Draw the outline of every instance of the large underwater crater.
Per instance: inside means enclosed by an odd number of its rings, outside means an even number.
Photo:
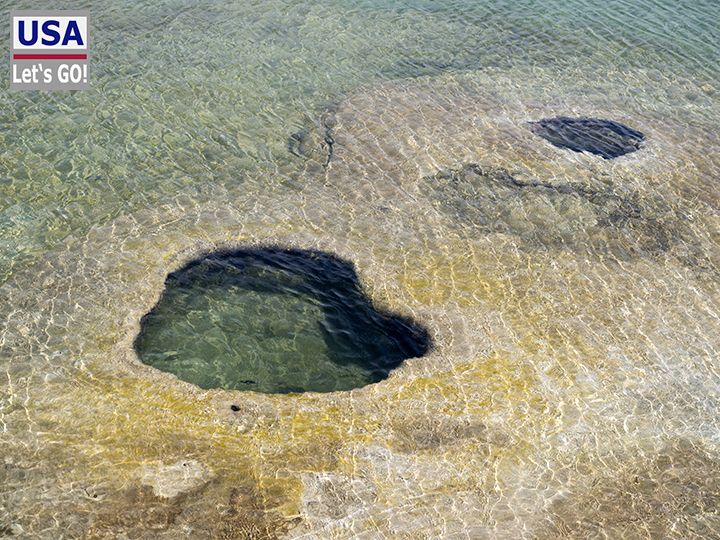
[[[260,247],[213,253],[193,261],[166,276],[164,291],[159,301],[141,320],[141,329],[133,345],[142,362],[205,389],[250,390],[267,393],[327,392],[353,389],[383,380],[407,358],[424,356],[432,345],[427,330],[408,318],[377,309],[365,294],[352,264],[328,252],[277,247]]]

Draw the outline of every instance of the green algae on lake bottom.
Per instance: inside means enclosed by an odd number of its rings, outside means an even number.
[[[164,293],[157,305],[142,320],[140,333],[134,344],[142,362],[206,389],[213,388],[251,390],[269,393],[322,392],[352,389],[382,380],[406,358],[422,356],[429,349],[430,341],[426,331],[408,319],[376,310],[364,294],[351,264],[325,252],[271,248],[256,248],[208,255],[167,276]]]

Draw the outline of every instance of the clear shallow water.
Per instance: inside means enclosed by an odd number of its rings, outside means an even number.
[[[174,2],[135,2],[121,8],[111,2],[89,4],[93,17],[93,92],[71,94],[2,94],[3,153],[0,157],[0,174],[4,177],[0,216],[3,243],[2,274],[7,278],[17,261],[32,259],[62,239],[135,209],[160,204],[185,190],[190,194],[210,190],[212,186],[267,185],[269,174],[287,165],[286,141],[289,134],[303,127],[306,119],[357,86],[372,81],[479,69],[517,69],[517,84],[535,68],[549,69],[559,77],[585,74],[584,79],[601,79],[625,72],[633,72],[633,84],[618,89],[628,100],[647,100],[650,108],[668,105],[697,121],[706,121],[720,67],[717,52],[716,3],[661,4],[612,2],[599,9],[590,3],[540,2],[381,2],[333,3],[261,2],[189,4]],[[41,8],[41,4],[19,2],[15,9]],[[689,107],[678,109],[676,103],[687,102]]]
[[[0,93],[0,228],[2,245],[0,443],[2,450],[0,528],[35,537],[74,537],[283,536],[353,537],[357,535],[555,538],[559,536],[713,537],[718,535],[718,338],[720,331],[718,184],[719,62],[716,3],[465,2],[221,3],[91,3],[94,90],[66,95]],[[294,396],[204,392],[141,364],[132,347],[142,316],[158,302],[167,273],[214,249],[262,242],[328,250],[352,262],[373,303],[413,317],[428,326],[438,348],[422,360],[408,360],[385,381],[349,393]],[[611,161],[555,148],[527,130],[527,122],[555,116],[590,116],[620,121],[647,134],[644,149]],[[526,192],[495,190],[491,181],[464,178],[459,195],[432,178],[470,163],[508,170],[517,180],[546,186]],[[332,117],[333,155],[327,167],[322,147],[304,157],[288,153],[288,138],[303,129],[319,142],[328,116]],[[640,216],[603,227],[616,201],[638,204]],[[595,202],[577,194],[603,194]]]

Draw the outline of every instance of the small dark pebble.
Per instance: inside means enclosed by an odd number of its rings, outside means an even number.
[[[240,407],[237,405],[234,404],[230,406],[230,408],[233,412],[237,412],[240,411]]]

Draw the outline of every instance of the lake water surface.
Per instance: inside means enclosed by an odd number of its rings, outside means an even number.
[[[720,272],[720,4],[712,0],[674,1],[282,1],[142,1],[81,4],[17,2],[5,9],[90,9],[92,90],[72,93],[7,92],[9,78],[0,87],[0,533],[29,538],[276,538],[522,538],[594,537],[653,538],[720,537],[720,422]],[[327,251],[353,263],[364,291],[377,307],[417,321],[429,330],[434,347],[426,356],[407,360],[382,381],[352,391],[280,395],[200,388],[140,362],[133,346],[143,316],[158,302],[168,274],[214,250],[266,245]],[[620,121],[646,135],[640,150],[611,160],[555,147],[529,130],[528,122],[556,116],[591,117]]]

